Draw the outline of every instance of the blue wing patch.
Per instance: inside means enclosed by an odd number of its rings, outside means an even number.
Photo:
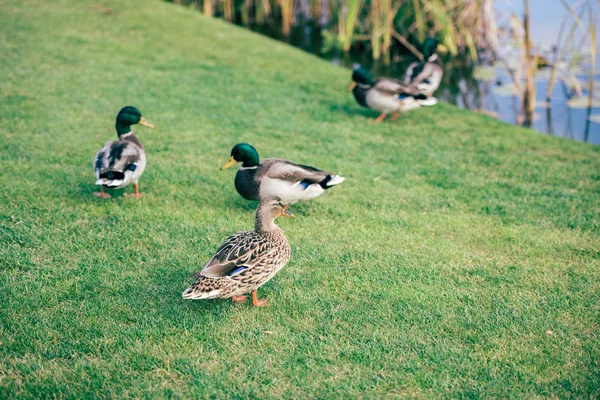
[[[135,164],[130,164],[130,166],[129,164],[125,170],[126,171],[135,171],[137,167]]]
[[[244,266],[242,266],[237,268],[228,274],[228,276],[232,276],[238,273],[242,272],[248,268]]]

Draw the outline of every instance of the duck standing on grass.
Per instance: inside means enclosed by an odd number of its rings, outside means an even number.
[[[197,280],[181,294],[184,299],[220,299],[231,298],[235,302],[244,302],[248,299],[246,294],[251,293],[253,306],[265,306],[267,299],[257,299],[257,289],[266,283],[281,269],[290,261],[291,247],[282,229],[273,223],[276,217],[282,216],[293,217],[279,197],[275,196],[266,196],[261,201],[256,211],[255,218],[255,230],[238,232],[230,236],[221,244],[216,253],[199,273],[195,273]]]
[[[101,191],[93,194],[103,198],[110,198],[111,196],[104,192],[104,187],[111,188],[121,188],[133,182],[135,186],[135,195],[132,197],[140,198],[138,182],[146,166],[146,157],[144,149],[141,143],[131,129],[131,125],[138,124],[150,128],[155,126],[147,122],[138,109],[132,106],[128,106],[121,109],[118,114],[116,120],[116,129],[118,136],[118,140],[108,142],[97,152],[94,162],[94,168],[96,175],[96,184],[101,186]]]
[[[411,91],[411,89],[404,86],[398,81],[390,78],[381,77],[373,81],[372,76],[366,69],[360,67],[353,69],[352,81],[347,91],[352,91],[356,101],[362,106],[380,112],[380,116],[374,121],[377,123],[383,121],[388,114],[392,114],[392,120],[397,120],[399,112],[406,112],[420,107],[419,98],[427,98]]]
[[[258,153],[254,147],[246,143],[239,143],[232,148],[230,157],[220,170],[224,170],[239,162],[243,163],[235,176],[235,186],[238,193],[247,200],[259,200],[271,195],[279,196],[284,204],[288,205],[300,201],[308,200],[319,196],[326,190],[344,181],[345,178],[330,172],[325,172],[315,168],[280,159],[265,159],[260,162]]]
[[[434,99],[427,102],[422,102],[422,105],[432,105],[437,103],[436,99],[432,97],[433,92],[439,88],[444,73],[443,68],[443,64],[439,56],[436,51],[443,48],[435,38],[427,38],[422,45],[422,52],[424,57],[424,61],[416,62],[410,64],[406,72],[404,80],[404,84],[416,92],[428,97],[428,99]]]

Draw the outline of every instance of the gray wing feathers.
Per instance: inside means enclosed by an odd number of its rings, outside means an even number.
[[[374,84],[374,88],[382,92],[385,92],[391,95],[397,94],[405,91],[407,89],[398,81],[393,79],[387,78],[379,78]]]
[[[411,84],[411,80],[413,73],[414,69],[420,64],[418,62],[414,62],[410,64],[405,74],[404,82],[402,83],[407,86]]]
[[[417,86],[421,84],[426,80],[431,81],[426,85],[436,87],[440,84],[443,73],[441,68],[437,64],[431,63],[426,63],[423,68],[423,70],[409,83],[413,86]]]
[[[213,257],[208,262],[198,275],[209,277],[222,277],[226,276],[238,268],[242,266],[249,268],[253,267],[256,263],[257,256],[260,249],[260,243],[258,238],[256,232],[244,231],[235,234],[226,239],[221,245]]]
[[[131,142],[121,141],[117,142],[107,142],[98,152],[95,157],[94,168],[97,174],[98,175],[110,171],[119,171],[123,172],[127,166],[137,163],[140,158],[140,148]]]
[[[319,170],[313,167],[293,163],[288,161],[277,159],[268,159],[263,160],[264,176],[274,179],[278,179],[293,182],[309,181],[315,183],[321,182],[323,180],[329,175],[333,175],[333,173]]]

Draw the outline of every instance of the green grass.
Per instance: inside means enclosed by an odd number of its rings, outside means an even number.
[[[0,1],[0,310],[0,398],[167,397],[261,398],[502,397],[599,397],[600,387],[600,148],[541,135],[443,104],[403,115],[399,121],[374,125],[345,90],[351,73],[289,47],[161,0]],[[317,200],[292,207],[296,219],[280,221],[292,245],[292,262],[258,292],[271,302],[265,309],[224,301],[181,301],[190,273],[201,268],[228,233],[252,227],[255,203],[243,201],[233,189],[234,171],[218,172],[233,145],[242,140],[256,145],[262,157],[283,157],[338,172],[348,180]],[[94,197],[93,155],[105,141],[115,138],[114,117],[128,103],[137,106],[158,129],[136,128],[148,154],[148,166],[139,186],[146,196],[140,201],[119,196],[107,201]]]

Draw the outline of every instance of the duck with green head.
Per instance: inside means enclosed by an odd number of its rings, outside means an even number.
[[[432,97],[433,92],[439,88],[444,73],[443,68],[443,64],[437,52],[438,50],[443,52],[444,48],[436,38],[427,38],[423,43],[421,47],[424,59],[423,61],[413,62],[407,69],[403,83],[414,91],[427,96],[431,99],[436,99]],[[435,102],[431,101],[424,105],[432,105],[437,103],[437,99]]]
[[[150,128],[155,126],[147,122],[138,109],[132,106],[126,106],[120,110],[116,118],[116,129],[118,137],[118,141],[109,141],[97,152],[94,162],[94,168],[96,176],[96,184],[101,186],[101,191],[93,194],[103,198],[110,198],[111,196],[104,192],[104,188],[121,188],[131,183],[135,184],[135,197],[140,198],[138,182],[146,166],[146,155],[142,144],[132,131],[131,126],[137,124]]]
[[[398,119],[398,112],[405,112],[421,107],[411,90],[394,79],[383,77],[373,80],[371,73],[362,67],[356,67],[353,71],[351,83],[348,90],[352,92],[357,102],[364,107],[375,110],[381,113],[379,117],[374,121],[378,123],[384,120],[388,114],[392,114],[392,120]]]
[[[344,181],[344,178],[331,172],[327,172],[308,166],[295,163],[281,159],[272,158],[260,160],[257,150],[248,143],[239,143],[232,148],[230,157],[220,170],[224,170],[239,162],[243,163],[235,176],[235,188],[242,197],[249,200],[259,200],[271,195],[279,196],[286,205],[311,199],[320,196],[326,190]]]

